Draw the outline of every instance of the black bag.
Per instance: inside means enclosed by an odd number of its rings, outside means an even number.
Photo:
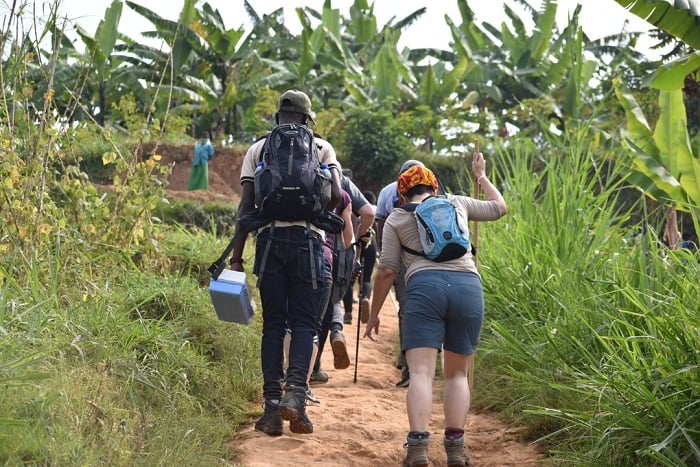
[[[273,129],[267,137],[260,155],[254,181],[256,205],[261,215],[271,220],[292,221],[313,221],[324,211],[331,198],[331,179],[329,170],[322,171],[313,132],[303,125],[295,124],[282,124]]]

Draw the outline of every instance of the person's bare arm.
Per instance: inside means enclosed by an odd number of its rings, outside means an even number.
[[[374,222],[375,216],[375,207],[371,204],[368,203],[361,207],[358,213],[360,218],[357,234],[359,238],[366,234]]]
[[[397,276],[397,272],[389,268],[379,267],[376,271],[372,291],[372,298],[370,310],[370,316],[366,326],[364,337],[368,337],[375,342],[377,339],[372,333],[378,335],[380,322],[379,317],[379,313],[388,294]]]
[[[352,220],[352,213],[351,204],[348,204],[343,211],[341,215],[345,222],[345,226],[342,233],[343,235],[343,240],[345,248],[349,248],[353,243],[354,236]]]
[[[239,271],[243,271],[242,257],[247,237],[247,233],[241,229],[239,219],[247,213],[251,212],[255,209],[254,198],[255,197],[254,186],[253,182],[243,182],[241,187],[242,189],[241,199],[238,207],[237,220],[234,235],[232,256],[230,261],[230,265],[233,270]]]
[[[507,212],[507,208],[505,200],[499,190],[490,182],[485,173],[485,167],[486,163],[482,153],[480,152],[475,152],[473,156],[472,166],[473,174],[477,182],[481,187],[484,193],[484,197],[488,200],[497,202],[501,216],[505,215]]]

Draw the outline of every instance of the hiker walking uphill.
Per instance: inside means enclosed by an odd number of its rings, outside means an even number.
[[[283,420],[288,420],[293,433],[313,433],[313,425],[306,413],[307,378],[325,289],[323,255],[324,229],[334,230],[323,223],[338,216],[329,212],[340,200],[339,173],[335,150],[329,143],[311,132],[307,125],[312,119],[310,98],[299,90],[288,90],[280,96],[275,118],[278,125],[267,137],[253,144],[244,157],[240,177],[242,189],[230,268],[243,271],[242,256],[248,231],[256,230],[256,246],[253,273],[257,275],[262,307],[261,363],[263,379],[264,413],[255,423],[255,429],[272,436],[283,435]],[[284,339],[287,329],[292,331],[286,376],[284,370]],[[342,227],[342,218],[339,225],[332,226],[339,232]]]
[[[376,341],[380,323],[379,312],[403,262],[406,268],[406,288],[402,346],[411,371],[411,376],[406,399],[409,428],[406,442],[407,452],[404,465],[409,467],[428,466],[429,426],[432,404],[432,390],[439,348],[444,348],[444,444],[448,466],[471,465],[464,446],[464,430],[471,399],[467,375],[474,358],[483,322],[484,302],[481,280],[471,255],[471,249],[463,246],[446,245],[443,251],[458,251],[454,254],[435,255],[441,262],[432,259],[431,246],[421,234],[414,211],[423,203],[434,198],[439,184],[431,169],[415,165],[398,176],[397,187],[403,202],[401,207],[392,211],[384,223],[379,264],[375,276],[370,316],[364,336]],[[450,233],[456,238],[469,237],[465,226],[467,220],[482,221],[496,220],[506,214],[506,205],[502,196],[485,175],[485,160],[480,152],[474,152],[471,168],[477,181],[482,186],[486,201],[463,196],[446,195],[452,206],[452,215],[437,220],[436,225],[428,224],[428,228],[442,228],[444,224],[455,228]]]

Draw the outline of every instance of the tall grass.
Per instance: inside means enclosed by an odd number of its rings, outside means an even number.
[[[697,252],[667,250],[656,237],[662,226],[629,226],[630,213],[620,208],[625,176],[621,166],[604,162],[609,155],[596,145],[585,125],[538,147],[526,142],[516,142],[499,153],[505,176],[502,181],[510,212],[504,220],[481,227],[480,268],[484,279],[488,318],[479,354],[479,377],[475,404],[497,409],[530,426],[530,436],[539,439],[560,461],[582,465],[698,465],[700,430],[700,316],[698,310],[700,275]]]
[[[1,380],[4,386],[0,399],[0,462],[9,465],[221,465],[235,454],[228,445],[241,425],[249,422],[259,396],[258,325],[242,326],[219,322],[198,276],[162,275],[121,265],[121,270],[91,277],[93,293],[84,293],[85,287],[76,287],[55,301],[56,288],[40,277],[30,279],[25,287],[10,279],[5,282],[0,297]],[[210,246],[194,253],[203,264],[215,259],[223,241],[202,232],[186,234],[178,229],[173,236],[189,243],[208,236]]]

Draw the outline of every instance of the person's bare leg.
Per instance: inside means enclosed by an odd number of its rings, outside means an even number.
[[[443,408],[446,428],[453,428],[462,429],[464,428],[471,401],[471,396],[467,376],[467,365],[474,362],[474,354],[467,355],[457,354],[451,351],[443,350],[444,365],[443,370],[445,381],[444,401]]]
[[[437,355],[437,349],[424,347],[420,348],[410,349],[406,351],[406,357],[411,373],[411,378],[407,393],[407,413],[409,421],[409,427],[410,431],[428,431],[428,426],[432,408],[432,392],[433,380],[435,372]]]

